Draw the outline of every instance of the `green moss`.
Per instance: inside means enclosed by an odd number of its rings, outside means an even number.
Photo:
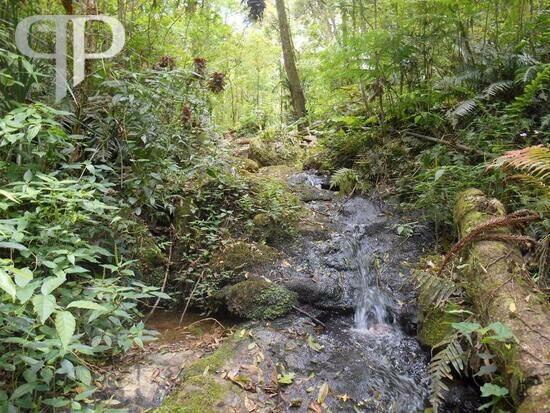
[[[156,413],[214,413],[218,411],[215,407],[222,400],[224,396],[230,389],[231,385],[228,383],[220,383],[214,376],[208,375],[197,375],[187,379],[181,384],[179,389],[166,399],[160,407],[156,409]]]
[[[216,252],[213,257],[211,262],[212,268],[218,271],[233,271],[250,270],[256,267],[273,262],[278,257],[278,251],[264,244],[256,243],[248,243],[241,241],[237,241],[226,245],[223,249]]]
[[[282,316],[288,313],[297,300],[297,294],[290,291],[285,288],[263,280],[248,280],[236,284],[228,288],[224,294],[228,309],[234,314],[247,319],[264,320],[274,319]]]
[[[258,171],[259,169],[259,164],[255,161],[251,159],[246,158],[242,159],[241,164],[242,169],[248,172],[254,173]]]
[[[231,358],[235,351],[237,340],[238,339],[234,338],[229,341],[221,345],[216,351],[209,355],[199,359],[183,370],[183,378],[185,379],[197,375],[201,375],[208,369],[209,372],[214,372],[220,369],[224,364],[227,361]]]
[[[278,181],[286,181],[291,174],[296,171],[291,167],[286,165],[275,165],[273,166],[269,166],[263,167],[259,169],[258,174],[262,177],[266,177],[274,179]]]
[[[460,317],[456,314],[452,314],[447,311],[460,309],[458,305],[452,303],[448,303],[446,309],[446,311],[426,305],[422,304],[424,316],[421,327],[418,333],[418,338],[421,343],[427,346],[433,347],[439,343],[450,334],[453,332],[452,323],[460,321]]]

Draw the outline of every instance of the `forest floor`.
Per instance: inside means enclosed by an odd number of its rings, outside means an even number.
[[[136,412],[161,405],[159,412],[269,412],[278,411],[311,412],[331,411],[346,412],[379,411],[411,412],[424,409],[428,394],[429,376],[427,370],[429,354],[415,338],[418,311],[414,289],[409,276],[418,259],[433,242],[431,231],[421,230],[409,237],[399,236],[394,228],[400,223],[414,221],[414,217],[405,217],[378,199],[358,197],[343,198],[328,190],[328,178],[313,171],[298,173],[285,165],[260,168],[259,174],[274,176],[287,183],[289,187],[304,203],[307,213],[297,229],[298,235],[292,242],[281,242],[274,257],[269,263],[249,268],[246,277],[265,279],[284,286],[298,294],[300,310],[270,322],[241,322],[207,319],[202,322],[192,316],[179,326],[179,313],[157,313],[149,324],[161,332],[160,340],[126,357],[111,372],[104,394],[113,406],[124,407]],[[466,386],[453,387],[454,399],[447,401],[447,409],[460,407],[462,412],[475,411],[477,400],[476,391]],[[353,317],[359,297],[365,297],[365,312],[372,320],[366,325],[358,326]],[[376,276],[365,284],[360,278],[368,273]]]

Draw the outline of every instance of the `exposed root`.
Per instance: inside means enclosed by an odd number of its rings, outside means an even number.
[[[488,232],[498,228],[511,226],[539,220],[541,219],[539,214],[526,210],[520,210],[505,216],[492,219],[474,228],[469,234],[454,245],[446,255],[437,274],[439,277],[448,263],[465,247],[478,240],[494,240],[514,242],[519,242],[536,244],[536,241],[531,238],[517,235],[507,234],[485,234]]]

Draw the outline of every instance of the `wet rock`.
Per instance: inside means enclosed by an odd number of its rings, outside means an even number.
[[[265,320],[274,319],[283,316],[289,312],[296,303],[297,299],[297,294],[283,287],[267,281],[258,279],[259,280],[249,280],[240,282],[223,290],[220,294],[224,297],[228,310],[233,314],[246,319],[261,320]]]
[[[300,200],[307,203],[313,201],[329,201],[333,200],[336,196],[334,192],[329,191],[322,189],[317,188],[313,186],[305,184],[296,184],[290,186],[292,192],[298,196]]]
[[[465,413],[472,413],[477,412],[480,405],[480,397],[479,390],[471,383],[455,378],[452,382],[447,383],[449,390],[444,393],[444,403],[440,410],[443,413],[452,413],[456,412]]]

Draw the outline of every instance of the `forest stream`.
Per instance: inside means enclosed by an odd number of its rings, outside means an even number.
[[[381,200],[357,196],[345,199],[328,190],[327,178],[313,171],[290,174],[288,184],[298,193],[307,191],[307,205],[312,215],[298,240],[281,248],[284,255],[254,275],[282,284],[299,295],[300,306],[309,316],[297,311],[271,322],[227,323],[237,338],[227,339],[232,343],[211,353],[221,338],[221,329],[213,318],[200,322],[200,318],[187,315],[183,327],[178,327],[180,313],[158,313],[148,324],[161,332],[160,345],[117,371],[117,384],[108,392],[125,407],[137,411],[158,406],[174,387],[177,377],[184,377],[184,385],[174,392],[202,392],[204,383],[185,386],[186,368],[190,368],[224,385],[228,394],[215,403],[215,411],[259,411],[312,411],[324,404],[328,412],[404,412],[423,411],[427,403],[429,379],[427,368],[430,356],[415,338],[417,315],[414,287],[410,282],[411,267],[432,241],[432,234],[426,229],[408,238],[397,236],[395,226],[403,218]],[[463,412],[476,410],[476,392],[466,386],[456,386],[445,407]],[[209,369],[208,356],[212,358],[213,371]],[[199,340],[194,330],[200,325]],[[199,344],[190,347],[189,338]],[[220,352],[223,360],[216,360]]]

